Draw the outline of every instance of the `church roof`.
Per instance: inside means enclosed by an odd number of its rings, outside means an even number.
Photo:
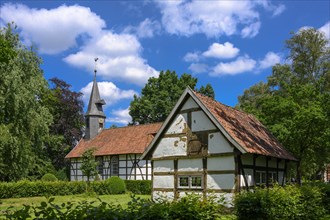
[[[225,105],[211,98],[195,92],[189,88],[187,88],[180,98],[170,114],[167,118],[157,134],[142,156],[145,157],[151,154],[162,135],[170,124],[170,122],[176,115],[187,98],[190,97],[196,102],[209,118],[228,140],[228,141],[242,153],[250,153],[274,157],[291,160],[297,160],[291,153],[287,151],[262,123],[257,120],[254,116]]]
[[[79,142],[71,151],[65,158],[71,158],[80,157],[87,149],[91,148],[95,148],[96,150],[94,153],[95,156],[109,155],[128,154],[142,154],[152,140],[154,136],[158,131],[162,123],[153,123],[155,124],[150,124],[130,126],[124,127],[105,129],[99,134],[97,136],[90,140],[81,139]]]
[[[105,115],[103,111],[102,110],[102,105],[105,105],[105,101],[102,99],[100,97],[99,91],[96,79],[96,77],[94,77],[92,90],[91,93],[89,102],[86,114],[87,115],[101,116],[105,118]],[[98,107],[99,105],[99,109]]]

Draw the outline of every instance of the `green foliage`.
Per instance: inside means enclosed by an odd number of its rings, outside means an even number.
[[[90,177],[95,177],[93,176],[97,175],[97,163],[95,160],[95,156],[94,158],[93,152],[96,150],[93,148],[85,151],[82,155],[82,161],[81,168],[83,175],[85,175],[87,178],[88,183],[90,179]]]
[[[165,200],[157,203],[154,203],[149,200],[132,197],[132,201],[128,202],[126,209],[119,205],[115,205],[102,202],[98,204],[94,202],[89,202],[85,201],[76,203],[72,202],[63,203],[60,205],[54,204],[54,198],[50,198],[47,202],[42,202],[38,205],[34,206],[24,206],[21,210],[7,209],[5,215],[7,219],[25,219],[34,216],[40,219],[70,219],[74,220],[95,219],[124,219],[149,220],[157,219],[161,220],[184,219],[194,220],[207,219],[215,219],[221,216],[222,212],[222,205],[213,200],[204,200],[195,195],[188,195],[182,199],[170,202]]]
[[[16,182],[7,182],[9,183],[4,182],[0,183],[0,198],[15,198],[26,197],[43,196],[66,195],[80,194],[85,192],[86,188],[86,182],[80,181],[82,182],[74,181],[70,182],[64,181],[49,182],[41,181],[33,181],[24,180]]]
[[[208,83],[204,88],[204,86],[200,86],[202,87],[197,91],[200,93],[210,97],[214,99],[215,98],[215,94],[212,86],[210,86],[212,85]]]
[[[40,178],[44,173],[36,170],[36,168],[44,167],[45,163],[51,164],[45,155],[43,147],[49,134],[49,127],[52,122],[52,116],[49,111],[43,104],[43,99],[48,89],[48,85],[40,68],[41,60],[37,55],[33,48],[28,49],[20,42],[18,36],[10,25],[0,30],[0,43],[5,46],[0,48],[0,144],[0,181],[10,181],[24,178],[35,175]]]
[[[255,115],[265,124],[284,146],[290,150],[300,161],[298,164],[298,180],[302,174],[303,179],[316,179],[320,171],[324,170],[324,165],[330,163],[330,64],[330,50],[328,41],[323,34],[314,29],[305,29],[293,34],[291,38],[286,42],[286,46],[289,50],[288,58],[292,61],[290,64],[276,65],[272,68],[272,73],[268,78],[267,82],[261,82],[244,91],[243,95],[239,97],[239,102],[238,107],[245,111]]]
[[[50,132],[51,136],[46,144],[47,155],[51,160],[56,169],[63,169],[64,167],[69,165],[69,161],[66,161],[64,158],[80,139],[82,136],[82,128],[84,124],[83,111],[83,103],[81,99],[83,93],[75,92],[70,90],[71,86],[62,80],[57,78],[53,78],[49,80],[50,84],[50,88],[47,95],[44,99],[44,103],[50,111],[53,116],[53,122],[50,127]]]
[[[52,182],[58,181],[57,177],[53,174],[50,173],[46,173],[48,174],[43,175],[41,179],[41,181],[45,181]]]
[[[141,92],[141,96],[134,95],[134,99],[130,104],[130,109],[129,113],[132,117],[132,124],[144,124],[156,122],[161,122],[165,120],[183,92],[188,85],[191,89],[195,89],[197,82],[197,78],[192,77],[190,74],[182,74],[179,78],[175,71],[168,71],[161,71],[158,78],[153,77],[149,78],[148,82],[142,90]],[[210,96],[214,97],[214,93],[213,89],[209,83],[206,87],[202,87],[200,92]]]
[[[150,180],[124,180],[125,182],[127,191],[129,191],[135,194],[139,194],[144,195],[151,194],[152,188],[152,181]]]
[[[310,186],[299,187],[295,186],[285,186],[287,187],[274,186],[273,188],[265,189],[255,189],[254,192],[243,192],[237,195],[235,201],[235,207],[238,219],[242,220],[255,219],[277,219],[281,220],[302,219],[319,219],[325,215],[325,208],[323,205],[322,200],[324,196],[319,188]]]
[[[110,177],[110,178],[106,180],[107,184],[108,185],[110,194],[121,194],[125,193],[126,189],[126,186],[124,180],[123,180],[119,177],[113,176],[115,177]]]

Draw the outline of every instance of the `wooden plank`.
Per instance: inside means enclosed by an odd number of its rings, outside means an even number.
[[[211,153],[206,156],[208,157],[221,157],[234,156],[235,155],[234,152],[226,152],[222,153]]]
[[[235,170],[208,170],[207,173],[210,174],[235,174]]]
[[[207,188],[207,176],[208,172],[207,165],[207,157],[204,157],[203,160],[203,176],[202,185],[203,193],[203,197],[206,198],[207,194],[206,195],[207,190],[206,192]]]
[[[169,192],[174,192],[174,189],[172,188],[153,188],[153,191]]]
[[[173,138],[177,137],[178,138],[185,137],[188,135],[185,133],[172,133],[174,134],[170,133],[172,134],[165,134],[164,133],[163,138]]]
[[[259,155],[253,154],[253,175],[254,185],[256,185],[256,159],[258,156]]]
[[[269,187],[269,174],[268,176],[269,172],[269,163],[268,162],[270,158],[266,156],[266,187]]]
[[[245,186],[247,189],[247,191],[249,191],[249,187],[248,182],[246,178],[244,168],[242,164],[241,155],[237,155],[238,162],[239,166],[241,169],[241,173],[243,177],[244,183],[245,181]]]
[[[193,108],[182,110],[178,113],[180,114],[191,113],[192,112],[199,111],[203,110],[199,107],[195,107],[197,108]]]
[[[177,160],[173,160],[174,166],[174,199],[178,199],[179,198],[178,187],[178,160],[176,159]]]
[[[266,171],[266,167],[260,166],[255,166],[255,169],[259,171]],[[252,169],[253,171],[254,167],[253,165],[243,165],[243,168],[246,169]],[[270,171],[272,171],[276,172],[276,168],[268,167],[269,172]],[[277,169],[280,171],[284,171],[285,170],[281,168]]]
[[[207,189],[207,192],[210,193],[234,193],[237,191],[234,189]]]

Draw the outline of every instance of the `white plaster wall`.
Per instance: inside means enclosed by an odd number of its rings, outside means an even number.
[[[162,160],[158,161],[154,161],[154,172],[174,172],[174,165],[173,160]]]
[[[166,132],[166,134],[172,134],[185,133],[187,128],[187,115],[185,112],[184,114],[180,114],[176,115],[176,117],[171,124]]]
[[[191,127],[192,132],[198,131],[202,131],[207,130],[216,129],[216,128],[203,111],[194,111],[196,112],[192,112],[192,129]]]
[[[119,160],[126,160],[126,154],[122,155],[119,155]],[[132,155],[133,157],[135,156],[133,155]],[[128,156],[128,158],[129,158],[129,157]]]
[[[253,155],[251,154],[244,154],[241,156],[242,164],[245,165],[253,165]]]
[[[254,185],[253,170],[254,169],[244,169],[246,180],[247,178],[248,186],[252,186]],[[246,186],[243,175],[240,175],[240,186],[244,187],[245,186]]]
[[[153,191],[152,193],[152,197],[153,201],[158,202],[160,202],[164,200],[168,200],[170,201],[174,199],[174,193],[172,192],[167,192],[157,191]]]
[[[212,157],[207,159],[207,166],[208,170],[235,170],[235,167],[234,156],[227,156],[223,157]]]
[[[262,166],[266,167],[266,157],[264,156],[258,156],[256,159],[256,166]]]
[[[227,207],[233,207],[233,201],[235,194],[236,193],[215,193],[211,192],[213,193],[207,193],[207,196],[215,199],[216,202],[222,202],[224,199],[224,205]]]
[[[153,158],[158,158],[166,156],[177,156],[179,155],[184,156],[186,155],[187,143],[187,138],[185,137],[170,137],[166,138],[162,138],[156,148],[153,154]]]
[[[233,148],[232,148],[227,140],[220,132],[215,132],[217,133],[213,133],[209,134],[208,141],[208,153],[220,153],[233,152]]]
[[[153,177],[153,188],[174,188],[174,176],[172,175],[166,175],[158,176],[158,175]]]
[[[235,175],[233,174],[208,174],[207,177],[207,187],[210,189],[234,189],[235,187],[234,181],[235,179]]]
[[[178,161],[178,170],[179,172],[186,171],[202,171],[203,169],[203,164],[202,159],[181,159],[179,160]]]
[[[199,107],[197,103],[190,97],[189,97],[182,107],[181,110],[185,110],[193,108],[195,108]]]
[[[186,192],[179,192],[179,198],[181,198],[191,194],[198,195],[202,198],[203,194],[202,192],[198,192],[196,191],[192,192],[188,192],[184,191]]]

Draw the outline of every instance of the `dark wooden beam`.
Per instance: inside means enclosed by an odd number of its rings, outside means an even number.
[[[256,185],[256,159],[258,156],[259,155],[253,154],[253,172],[254,186]]]
[[[176,158],[174,161],[173,159],[174,167],[174,199],[178,199],[179,198],[178,185],[178,161]]]

